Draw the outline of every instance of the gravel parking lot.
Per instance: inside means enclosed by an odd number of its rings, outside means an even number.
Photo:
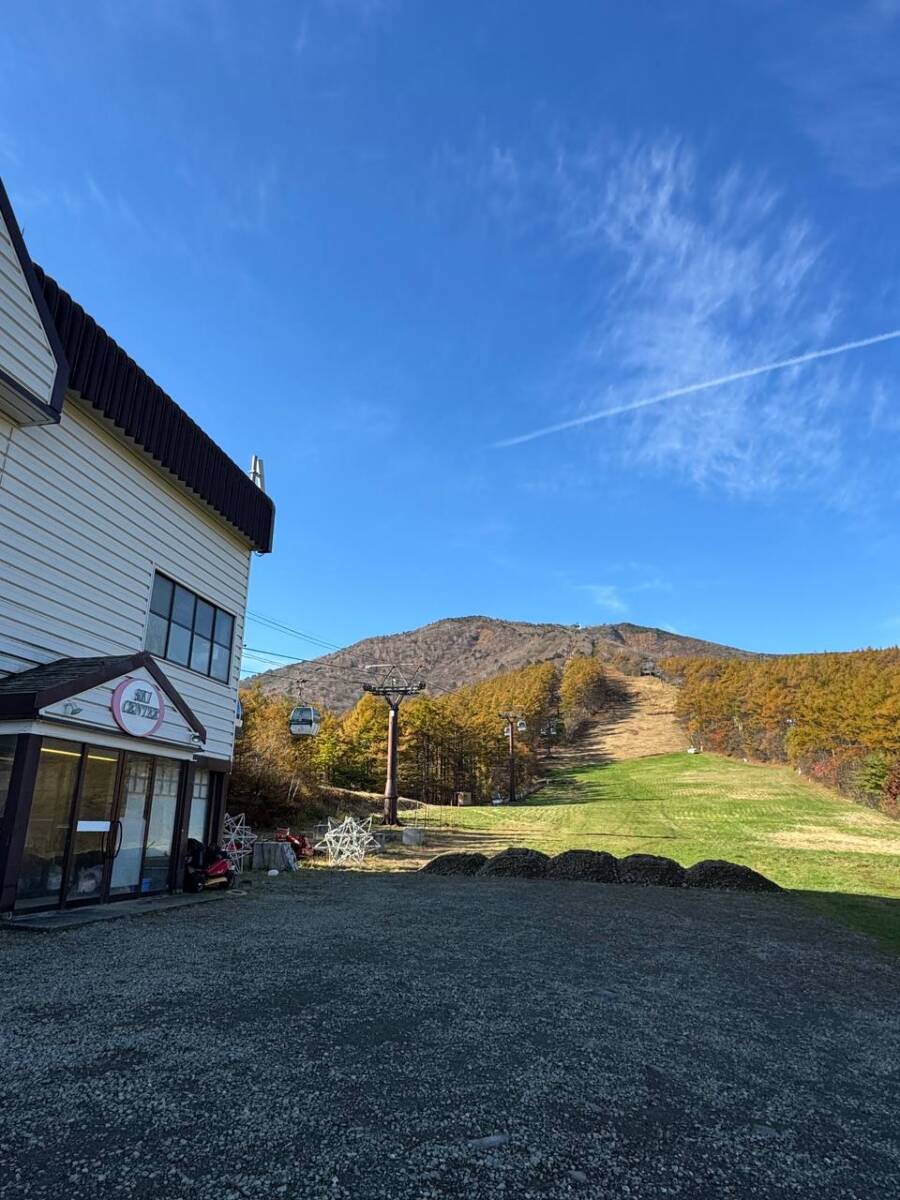
[[[788,896],[747,896],[544,881],[476,880],[308,871],[294,877],[256,881],[249,895],[161,915],[109,922],[59,934],[0,934],[0,1192],[4,1197],[103,1198],[386,1197],[765,1197],[895,1197],[900,1168],[900,967],[860,938],[811,915]]]

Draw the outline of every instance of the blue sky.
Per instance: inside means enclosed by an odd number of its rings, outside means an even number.
[[[255,560],[250,608],[336,644],[468,613],[582,624],[630,620],[764,651],[815,650],[894,644],[900,637],[899,406],[900,342],[891,342],[674,399],[505,448],[503,439],[794,355],[900,328],[900,75],[900,2],[840,4],[738,0],[686,4],[335,0],[258,4],[184,0],[8,3],[0,48],[0,166],[32,253],[242,465],[261,453],[278,510],[275,554]],[[251,623],[248,645],[304,656],[303,642]]]

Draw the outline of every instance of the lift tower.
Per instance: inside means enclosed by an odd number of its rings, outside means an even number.
[[[397,799],[398,795],[397,762],[398,740],[398,713],[403,699],[421,692],[426,686],[424,679],[414,679],[420,668],[410,671],[391,663],[388,667],[381,684],[363,684],[363,691],[385,698],[389,706],[387,763],[383,823],[387,825],[398,825]],[[366,669],[375,669],[374,665]]]

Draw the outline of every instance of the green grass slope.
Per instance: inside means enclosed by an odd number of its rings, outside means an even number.
[[[900,823],[849,802],[801,778],[787,768],[747,764],[712,755],[673,754],[589,767],[553,776],[549,785],[525,803],[510,807],[443,810],[443,815],[456,830],[482,831],[508,844],[524,845],[553,854],[567,848],[603,848],[619,856],[635,852],[669,855],[686,866],[705,858],[723,858],[753,867],[822,910],[900,947]]]

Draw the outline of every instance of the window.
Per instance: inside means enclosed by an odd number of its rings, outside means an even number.
[[[210,793],[210,772],[205,769],[196,769],[194,776],[188,827],[188,837],[205,844],[207,840],[209,821]]]
[[[2,735],[0,739],[0,818],[2,818],[11,781],[12,769],[18,738],[14,735]]]
[[[153,654],[226,683],[230,676],[234,623],[234,617],[158,572],[154,578],[145,643],[145,648]]]

